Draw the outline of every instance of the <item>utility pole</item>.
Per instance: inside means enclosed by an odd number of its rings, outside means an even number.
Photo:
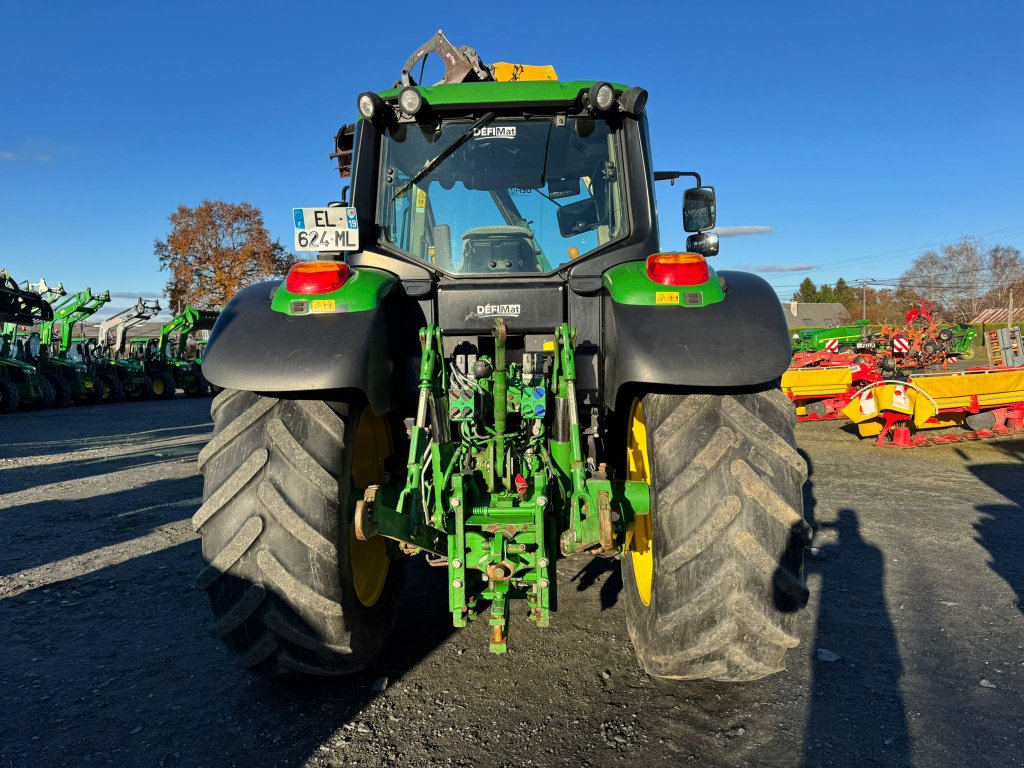
[[[861,281],[862,287],[862,319],[866,319],[866,295],[867,279]]]

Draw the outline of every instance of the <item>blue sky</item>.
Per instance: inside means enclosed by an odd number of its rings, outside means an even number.
[[[337,126],[352,118],[358,92],[391,86],[407,56],[440,26],[455,44],[476,46],[485,60],[554,65],[562,79],[609,79],[646,86],[657,169],[698,169],[718,190],[720,227],[771,226],[772,233],[723,239],[716,267],[751,269],[815,268],[762,272],[786,299],[805,273],[817,280],[896,277],[926,248],[973,233],[989,244],[1024,245],[1024,3],[733,3],[468,3],[398,12],[392,3],[354,7],[341,3],[32,3],[0,1],[0,259],[18,279],[61,281],[70,289],[108,289],[118,294],[160,293],[165,279],[152,254],[153,239],[167,234],[167,215],[180,203],[194,205],[205,197],[250,202],[262,208],[272,235],[290,244],[292,206],[314,206],[338,197],[340,183],[327,156]],[[659,187],[663,248],[681,247],[679,188]]]

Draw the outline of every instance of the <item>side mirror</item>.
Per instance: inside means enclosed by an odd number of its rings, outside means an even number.
[[[696,253],[708,257],[716,256],[719,252],[719,236],[717,232],[702,232],[688,236],[686,243],[686,251]]]
[[[701,186],[685,190],[683,201],[683,223],[685,232],[698,232],[714,228],[716,216],[715,197],[715,191],[713,187]]]
[[[559,207],[556,215],[561,236],[565,239],[598,228],[600,221],[597,205],[592,197],[576,202]]]

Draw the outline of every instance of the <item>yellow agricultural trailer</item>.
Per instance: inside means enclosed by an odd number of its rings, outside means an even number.
[[[885,380],[865,385],[842,410],[843,415],[856,424],[862,437],[876,436],[875,445],[906,447],[953,442],[1004,435],[1024,429],[1024,368],[989,369],[950,373],[919,374],[907,381]],[[968,433],[931,437],[914,433],[923,430],[953,427],[966,427]]]

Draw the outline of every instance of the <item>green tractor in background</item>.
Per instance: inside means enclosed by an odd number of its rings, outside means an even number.
[[[130,329],[155,316],[161,309],[157,301],[144,299],[140,297],[134,305],[104,320],[99,326],[96,346],[91,350],[98,373],[117,381],[117,389],[110,394],[113,400],[124,398],[135,401],[148,400],[154,395],[153,381],[147,374],[143,360],[129,355],[127,348],[127,333]]]
[[[189,397],[203,396],[209,394],[209,384],[203,375],[196,348],[192,357],[187,356],[190,350],[189,342],[191,334],[212,329],[219,314],[217,311],[199,310],[187,305],[184,309],[162,327],[159,338],[135,338],[128,344],[132,358],[143,360],[145,371],[153,382],[154,396],[160,399],[170,399],[174,397],[176,389],[181,389]],[[173,333],[178,333],[177,340],[170,339]]]
[[[537,627],[549,626],[566,573],[559,558],[602,558],[622,567],[627,630],[641,666],[655,677],[751,681],[785,668],[785,651],[797,645],[796,618],[807,597],[802,557],[810,533],[801,511],[807,466],[794,445],[794,410],[777,385],[792,356],[786,322],[774,290],[757,275],[712,269],[706,258],[718,253],[714,192],[693,172],[654,172],[643,89],[599,81],[559,82],[550,69],[484,64],[473,49],[453,47],[440,32],[405,64],[398,87],[358,96],[359,121],[338,131],[333,155],[351,186],[351,202],[294,210],[297,250],[319,251],[317,260],[296,264],[284,280],[256,284],[235,295],[211,332],[202,370],[223,391],[212,403],[215,434],[199,456],[205,501],[193,519],[207,564],[197,578],[213,609],[212,635],[222,640],[235,663],[261,674],[349,674],[368,667],[385,651],[399,604],[404,559],[421,554],[445,577],[451,622],[458,628],[481,619],[492,652],[505,653],[514,605]],[[684,176],[697,179],[682,200],[687,253],[661,251],[653,182]],[[446,61],[444,85],[421,86],[410,75],[429,51]]]
[[[33,408],[48,408],[53,405],[57,394],[53,385],[30,361],[37,356],[40,346],[38,335],[19,338],[19,326],[30,328],[36,324],[52,319],[53,313],[49,300],[54,300],[65,294],[62,285],[52,290],[42,279],[38,285],[19,286],[6,270],[0,270],[0,413],[11,413],[21,406]]]
[[[971,359],[975,356],[974,343],[978,331],[970,325],[962,323],[945,325],[939,332],[939,340],[945,342],[947,346],[947,354],[961,357],[965,359]]]
[[[71,350],[73,328],[75,324],[88,318],[110,300],[109,291],[94,295],[89,287],[82,291],[68,295],[53,305],[53,318],[40,323],[38,334],[38,353],[32,361],[54,387],[56,395],[54,402],[55,407],[65,407],[74,403],[85,404],[98,404],[109,391],[110,384],[97,375],[91,362],[88,350],[80,347]]]
[[[210,331],[204,331],[199,334],[195,341],[195,356],[192,361],[201,368],[209,340]],[[218,395],[223,389],[208,381],[204,374],[204,380],[206,380],[210,395]]]
[[[809,328],[798,331],[793,334],[793,346],[794,352],[814,352],[825,351],[829,342],[834,340],[835,351],[844,354],[854,354],[872,347],[873,343],[869,329],[869,321],[865,319],[853,322],[852,324],[827,328]]]

